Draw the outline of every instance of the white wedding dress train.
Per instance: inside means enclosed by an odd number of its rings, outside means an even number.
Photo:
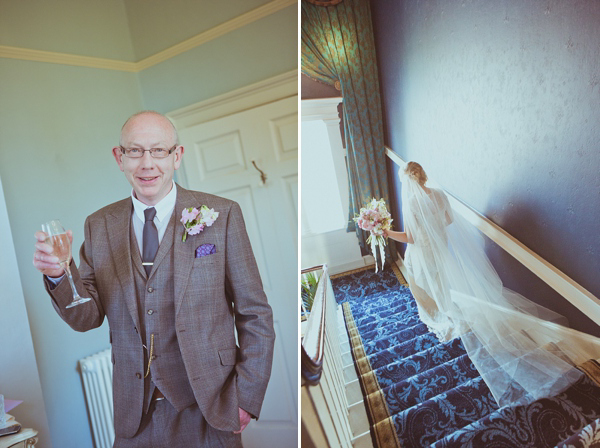
[[[421,319],[442,342],[460,336],[467,352],[500,406],[518,403],[527,403],[542,397],[557,395],[583,375],[574,366],[600,356],[600,339],[569,328],[566,318],[504,287],[498,275],[485,254],[483,238],[479,231],[458,214],[454,213],[444,192],[437,189],[430,189],[429,194],[412,178],[401,173],[404,228],[413,244],[408,244],[405,256],[409,284],[416,301]]]

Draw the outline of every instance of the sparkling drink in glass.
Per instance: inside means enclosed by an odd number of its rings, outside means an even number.
[[[46,243],[52,246],[53,250],[52,254],[57,257],[59,263],[64,269],[73,293],[73,301],[65,308],[70,308],[83,303],[90,301],[90,298],[83,298],[78,295],[72,276],[69,265],[71,258],[71,246],[70,241],[66,232],[59,220],[53,220],[42,224],[42,229],[46,234]]]

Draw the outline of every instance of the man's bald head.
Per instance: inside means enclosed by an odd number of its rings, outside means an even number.
[[[172,137],[170,140],[173,145],[179,145],[179,138],[177,130],[169,118],[155,111],[145,110],[134,114],[127,119],[122,128],[120,138],[120,143],[123,147],[128,139],[128,135],[132,128],[142,122],[156,126],[161,128]]]
[[[153,111],[143,111],[132,116],[127,120],[121,131],[120,146],[113,147],[112,152],[117,164],[132,186],[138,200],[147,205],[153,206],[165,197],[172,188],[174,172],[179,168],[184,151],[184,147],[177,143],[178,137],[175,128],[169,119],[163,115]],[[163,157],[156,157],[155,152],[160,149]]]

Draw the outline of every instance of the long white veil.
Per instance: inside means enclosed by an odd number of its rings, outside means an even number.
[[[418,305],[420,317],[441,340],[447,340],[460,336],[467,352],[500,406],[518,403],[527,403],[542,397],[557,395],[583,375],[575,366],[592,358],[600,358],[600,339],[569,328],[566,318],[504,287],[497,273],[485,254],[483,237],[477,229],[452,209],[444,191],[431,188],[428,194],[415,180],[401,171],[403,219],[409,242],[405,256],[409,284]]]

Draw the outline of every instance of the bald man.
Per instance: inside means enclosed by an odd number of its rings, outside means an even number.
[[[113,156],[132,187],[131,196],[101,209],[88,217],[85,223],[85,240],[80,251],[80,267],[70,264],[77,291],[83,297],[91,297],[91,301],[66,309],[72,298],[69,284],[42,231],[38,232],[33,264],[44,276],[44,284],[60,317],[76,331],[86,331],[101,325],[106,316],[109,323],[112,349],[115,447],[241,447],[241,432],[253,418],[258,418],[271,370],[274,340],[272,312],[265,295],[238,203],[216,196],[184,189],[173,182],[174,171],[179,168],[184,152],[172,123],[158,112],[144,111],[129,118],[123,126],[119,145],[112,149]],[[205,219],[187,231],[180,221],[184,213],[191,220],[202,205],[208,207],[195,217]]]

